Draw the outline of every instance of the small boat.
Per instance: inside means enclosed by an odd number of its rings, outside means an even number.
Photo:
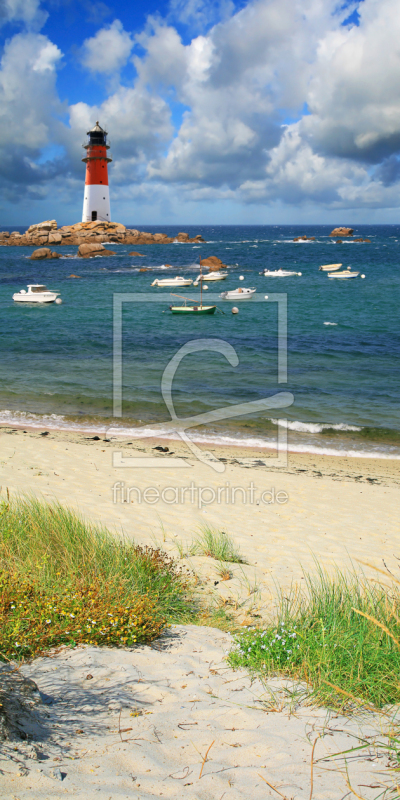
[[[341,268],[342,266],[342,262],[338,264],[321,265],[319,268],[319,271],[333,272]]]
[[[184,287],[192,285],[193,281],[192,279],[188,279],[180,276],[175,277],[176,278],[155,279],[151,285],[152,286],[156,286],[160,288],[167,287]]]
[[[196,301],[193,300],[189,301],[194,305],[187,305],[188,298],[184,298],[186,304],[178,306],[170,306],[170,311],[174,314],[179,314],[206,315],[210,315],[215,313],[217,306],[206,306],[201,304],[195,305]],[[178,297],[180,295],[174,295]]]
[[[340,272],[336,272],[328,273],[327,277],[333,279],[331,278],[340,279],[345,279],[356,278],[358,277],[360,273],[358,272],[353,272],[348,269]]]
[[[296,276],[300,276],[303,274],[300,272],[292,271],[280,269],[276,270],[270,270],[266,269],[260,274],[266,277],[285,277]]]
[[[200,280],[206,282],[219,281],[224,280],[228,276],[228,272],[218,271],[214,271],[216,272],[211,272],[207,274],[207,273],[203,275],[199,275],[194,282],[193,286],[197,286]]]
[[[171,305],[170,310],[173,314],[188,315],[213,315],[218,307],[209,305],[205,306],[202,301],[203,289],[203,280],[201,264],[201,259],[200,261],[200,304],[196,301],[183,296],[171,294],[171,296],[179,297],[185,301],[184,305],[177,306]],[[187,305],[189,301],[190,305]]]
[[[245,300],[250,299],[256,292],[256,288],[244,288],[240,287],[234,290],[224,292],[220,294],[220,297],[225,300]]]
[[[48,290],[46,286],[41,284],[32,284],[27,286],[27,291],[22,289],[19,293],[14,293],[12,297],[15,302],[39,303],[43,304],[56,302],[59,293]],[[62,302],[59,299],[58,302]]]

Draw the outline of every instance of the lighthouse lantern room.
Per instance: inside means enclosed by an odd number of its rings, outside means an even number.
[[[82,160],[86,165],[86,172],[84,196],[82,222],[99,221],[111,221],[108,176],[108,163],[113,160],[106,154],[110,147],[107,143],[107,132],[100,127],[98,120],[95,126],[87,134],[90,140],[82,146],[86,149],[86,155]]]

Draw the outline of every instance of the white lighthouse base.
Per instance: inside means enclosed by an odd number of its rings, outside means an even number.
[[[91,184],[89,185],[85,185],[83,207],[82,222],[89,222],[95,220],[111,222],[111,219],[109,193],[109,185],[97,185]]]

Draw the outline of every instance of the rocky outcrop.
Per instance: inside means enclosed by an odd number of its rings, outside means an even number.
[[[88,258],[92,257],[101,256],[116,255],[115,251],[108,250],[100,243],[98,244],[84,243],[79,246],[78,251],[78,256],[82,258]]]
[[[138,252],[133,251],[128,254],[129,256],[138,257],[144,257],[144,254],[142,254]]]
[[[62,256],[56,252],[44,247],[45,248],[40,248],[36,250],[31,254],[30,259],[34,260],[59,258]]]
[[[302,235],[302,236],[296,237],[292,240],[295,242],[300,241],[314,241],[316,237],[314,236],[309,237],[306,235]]]
[[[218,271],[227,267],[228,266],[224,264],[221,259],[215,256],[211,256],[201,260],[201,267],[208,267],[210,272]]]
[[[0,232],[0,245],[41,246],[48,244],[59,245],[79,245],[89,243],[114,243],[138,245],[159,243],[166,244],[175,242],[188,243],[195,243],[205,241],[199,234],[191,239],[187,233],[181,232],[174,238],[162,233],[154,233],[142,232],[136,229],[129,229],[120,223],[98,221],[79,223],[69,226],[58,228],[56,220],[49,220],[30,226],[24,234],[17,232]]]
[[[361,243],[371,243],[371,240],[368,239],[358,238],[357,239],[353,239],[354,242]]]
[[[353,235],[354,231],[354,229],[343,227],[336,227],[329,235],[329,236],[334,237],[349,237]]]

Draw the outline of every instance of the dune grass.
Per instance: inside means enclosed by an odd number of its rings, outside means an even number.
[[[193,542],[190,548],[191,555],[204,555],[225,563],[247,563],[241,555],[238,549],[236,548],[232,539],[229,535],[221,531],[205,526],[201,530]]]
[[[278,622],[261,629],[247,629],[237,637],[236,646],[228,658],[232,667],[245,667],[255,674],[284,676],[307,683],[316,702],[335,707],[368,705],[378,708],[400,702],[400,586],[393,582],[389,585],[369,580],[360,572],[337,573],[329,577],[321,568],[314,576],[306,575],[305,589],[296,589],[279,599]]]
[[[0,506],[0,659],[5,660],[34,656],[54,646],[79,643],[124,646],[147,642],[155,638],[169,622],[191,619],[193,611],[186,577],[162,550],[140,546],[114,536],[101,527],[87,523],[74,512],[57,504],[47,504],[34,499],[19,498]]]

